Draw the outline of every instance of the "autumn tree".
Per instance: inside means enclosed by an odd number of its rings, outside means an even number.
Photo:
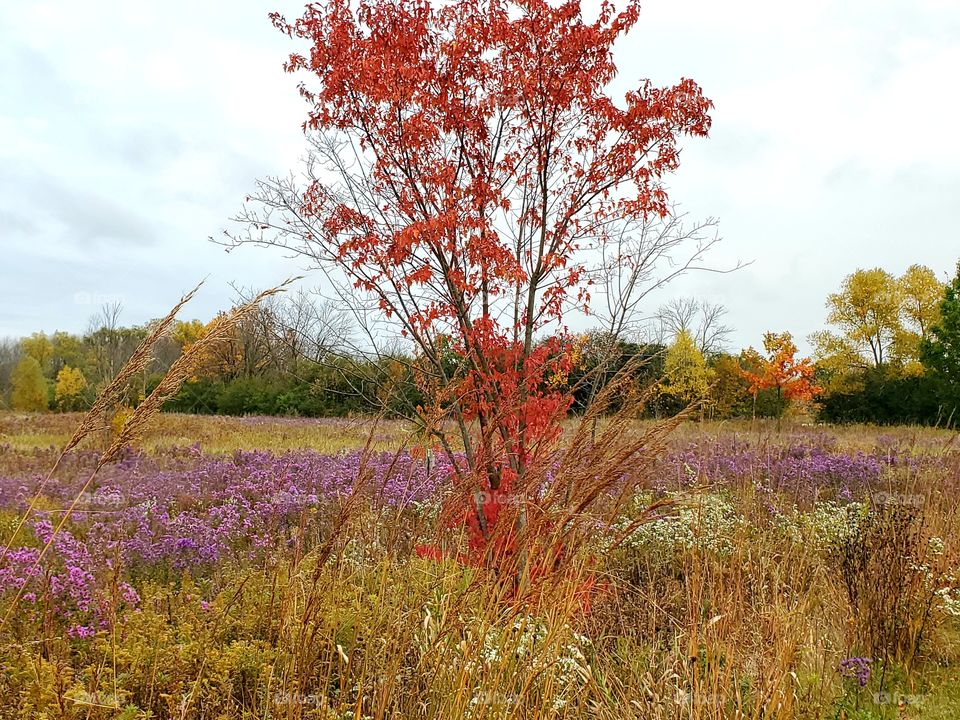
[[[196,377],[229,381],[262,375],[271,365],[275,335],[279,333],[269,318],[270,312],[266,307],[258,307],[240,322],[235,324],[217,345],[204,352],[197,360]],[[210,329],[216,325],[218,317],[205,324],[197,320],[180,323],[174,327],[172,338],[185,351],[205,336]]]
[[[943,289],[934,272],[925,266],[913,265],[898,278],[883,269],[858,270],[845,278],[841,290],[828,296],[829,321],[837,330],[814,333],[811,337],[818,361],[827,375],[831,389],[847,390],[855,386],[863,370],[895,366],[898,372],[919,372],[919,347],[937,318]]]
[[[813,333],[810,338],[815,350],[818,382],[822,385],[825,393],[832,394],[855,392],[862,387],[864,371],[867,369],[863,358],[853,345],[842,337],[828,331]]]
[[[85,402],[84,393],[87,387],[86,379],[80,369],[64,365],[57,374],[54,392],[55,400],[59,409],[69,411],[83,409]]]
[[[198,358],[196,365],[196,376],[201,377],[231,380],[247,375],[248,363],[254,362],[244,340],[244,336],[239,325],[234,325],[219,343],[206,349]],[[174,337],[183,341],[182,350],[186,351],[205,336],[211,327],[216,327],[219,316],[199,328],[195,325],[196,321],[178,327],[182,335],[175,335],[178,328],[174,329]]]
[[[201,338],[206,331],[206,324],[197,319],[186,321],[177,321],[174,326],[171,332],[171,338],[179,347],[181,351],[186,349],[191,345]]]
[[[711,362],[712,379],[710,395],[710,407],[711,416],[722,419],[744,414],[745,410],[749,412],[749,401],[751,397],[750,385],[745,377],[738,357],[725,353],[716,356]]]
[[[829,295],[827,305],[829,310],[828,321],[839,329],[842,337],[858,354],[875,367],[889,361],[893,352],[893,344],[901,328],[900,317],[902,302],[901,290],[895,277],[883,269],[875,268],[868,270],[858,270],[845,278],[840,292]]]
[[[945,287],[930,268],[916,264],[909,267],[898,281],[901,294],[901,328],[895,339],[896,355],[907,364],[920,362],[920,344],[928,338],[940,315],[940,306],[944,296]]]
[[[48,393],[47,382],[44,377],[40,362],[32,355],[26,354],[20,359],[13,372],[11,378],[12,387],[11,404],[14,410],[37,411],[46,410],[48,406]]]
[[[40,332],[36,332],[27,337],[22,338],[20,342],[22,353],[35,359],[40,367],[43,373],[47,373],[50,369],[54,353],[54,347],[49,337],[44,333]]]
[[[712,374],[692,335],[687,330],[681,330],[667,351],[664,363],[664,378],[661,384],[663,394],[681,407],[703,402],[708,396]]]
[[[774,390],[777,397],[778,419],[790,402],[806,402],[811,400],[822,391],[814,382],[815,366],[810,358],[796,359],[797,348],[789,332],[778,333],[768,332],[764,335],[764,356],[751,347],[744,351],[742,364],[744,376],[748,381],[749,389],[754,401],[754,414],[758,393],[762,390]]]
[[[507,496],[527,495],[530,467],[550,456],[572,397],[548,379],[567,373],[570,362],[562,319],[571,308],[587,309],[596,259],[651,218],[668,216],[668,198],[661,179],[679,166],[679,138],[708,134],[710,103],[691,79],[664,88],[642,80],[618,99],[607,93],[616,74],[612,46],[639,20],[639,3],[630,1],[620,13],[605,2],[594,20],[584,18],[579,2],[460,0],[435,6],[424,0],[383,0],[359,3],[336,0],[310,6],[293,22],[274,14],[274,25],[308,47],[291,55],[286,70],[303,75],[300,91],[310,107],[304,127],[311,145],[304,183],[293,177],[263,180],[240,218],[248,230],[226,242],[278,246],[322,269],[338,293],[348,298],[359,323],[377,322],[370,343],[394,328],[413,349],[415,378],[428,401],[415,415],[423,428],[449,456],[456,484],[475,488],[476,504],[466,513],[474,547],[486,547]],[[452,366],[444,361],[446,347],[461,359]],[[463,462],[453,449],[464,448]]]

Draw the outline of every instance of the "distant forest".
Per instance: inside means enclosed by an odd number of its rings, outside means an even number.
[[[955,424],[960,398],[960,268],[950,283],[942,284],[931,269],[916,264],[899,277],[879,268],[855,271],[826,299],[826,329],[810,336],[814,357],[799,358],[790,332],[768,332],[760,349],[730,350],[725,308],[696,299],[676,299],[657,310],[646,331],[631,341],[612,340],[603,332],[588,332],[563,338],[574,359],[568,373],[553,380],[573,390],[575,409],[582,408],[614,378],[648,392],[647,414],[658,417],[695,404],[700,418],[775,417],[798,412],[828,422]],[[357,345],[354,319],[306,291],[273,297],[233,331],[165,407],[170,412],[235,415],[283,415],[321,417],[385,412],[402,418],[422,400],[417,390],[418,359],[398,349],[373,355]],[[147,334],[151,325],[122,326],[120,305],[103,306],[83,334],[56,332],[0,341],[0,407],[24,411],[72,411],[86,409]],[[127,401],[132,406],[148,394],[182,351],[203,336],[210,324],[194,320],[176,323]],[[450,373],[457,373],[457,348],[448,347]]]

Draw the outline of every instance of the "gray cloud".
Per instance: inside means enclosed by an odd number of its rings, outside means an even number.
[[[280,65],[293,46],[270,26],[265,14],[274,8],[295,17],[303,1],[132,3],[114,0],[72,4],[40,1],[0,5],[0,250],[1,335],[59,328],[82,330],[92,309],[73,297],[123,296],[128,323],[160,315],[199,278],[212,275],[191,313],[206,318],[230,301],[229,282],[262,287],[299,270],[280,255],[254,250],[227,254],[205,240],[224,228],[257,177],[295,168],[304,145],[299,129],[306,109]],[[713,256],[717,267],[754,259],[752,266],[732,275],[699,274],[685,277],[663,295],[698,294],[729,305],[735,344],[759,344],[763,330],[791,330],[799,339],[823,325],[825,296],[855,267],[881,265],[897,273],[915,261],[945,272],[952,269],[960,249],[952,217],[960,188],[960,136],[954,131],[960,104],[954,82],[960,71],[960,9],[954,0],[811,0],[799,6],[759,0],[648,0],[637,28],[616,50],[621,72],[614,86],[625,91],[643,76],[662,84],[693,76],[716,103],[712,138],[685,144],[681,170],[670,181],[673,198],[694,216],[719,215],[724,241]]]
[[[156,239],[153,229],[144,217],[107,196],[113,189],[108,185],[92,188],[72,185],[47,174],[7,165],[0,179],[0,195],[15,201],[16,205],[4,213],[11,218],[11,226],[20,230],[31,246],[39,240],[82,246],[88,248],[92,245],[107,245],[113,242],[144,244],[153,243]],[[38,234],[46,234],[46,238],[37,238]]]

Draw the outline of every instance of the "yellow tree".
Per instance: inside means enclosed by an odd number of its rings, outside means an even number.
[[[900,318],[902,298],[901,289],[895,277],[885,270],[876,268],[868,270],[858,270],[845,278],[840,292],[828,296],[829,322],[839,327],[845,337],[859,353],[878,367],[890,358],[893,343],[901,327]]]
[[[206,333],[206,325],[198,319],[187,321],[177,321],[171,333],[171,338],[184,350],[201,338]]]
[[[828,331],[820,331],[810,335],[809,339],[815,350],[817,374],[827,394],[854,392],[863,389],[863,371],[868,365],[852,343],[845,338]]]
[[[684,406],[703,401],[709,392],[712,373],[690,332],[686,330],[681,330],[667,351],[664,363],[664,378],[661,384],[661,391],[667,397]]]
[[[39,332],[24,338],[20,341],[21,350],[23,354],[31,357],[35,359],[44,373],[48,371],[54,355],[54,347],[52,343],[45,333]]]
[[[24,355],[14,369],[11,376],[12,388],[11,403],[14,410],[35,411],[46,410],[48,406],[48,392],[46,379],[44,378],[40,363],[31,355]]]
[[[919,360],[919,349],[922,342],[929,336],[930,330],[937,322],[940,316],[940,306],[946,286],[938,280],[935,273],[930,268],[920,265],[911,265],[899,279],[902,303],[901,310],[902,326],[895,339],[896,355],[907,365],[918,366],[922,372]]]
[[[930,268],[914,264],[898,278],[881,269],[858,270],[845,278],[840,291],[827,297],[828,319],[837,331],[822,331],[809,336],[817,358],[817,364],[831,392],[852,390],[859,386],[864,370],[892,365],[900,372],[920,372],[919,346],[939,317],[939,305],[944,287]]]
[[[87,381],[80,369],[68,366],[64,366],[57,374],[55,389],[55,400],[60,410],[77,410],[82,408],[84,403],[83,394],[87,386]]]
[[[220,342],[208,348],[198,357],[195,378],[222,379],[230,380],[244,375],[246,354],[243,340],[238,326],[233,326]],[[182,348],[185,353],[191,346],[206,335],[218,322],[219,315],[205,325],[195,321],[178,324],[179,334],[174,330],[174,339],[183,343]]]

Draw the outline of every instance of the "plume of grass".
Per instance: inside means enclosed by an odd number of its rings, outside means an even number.
[[[73,434],[59,453],[53,465],[40,484],[27,509],[20,518],[0,557],[2,563],[26,522],[31,516],[45,488],[59,467],[66,454],[78,446],[86,437],[107,427],[110,421],[106,420],[111,408],[115,407],[126,392],[132,379],[146,370],[154,356],[153,351],[158,342],[169,333],[181,308],[190,301],[202,285],[202,281],[183,296],[165,316],[156,322],[115,377],[100,391],[91,407],[85,414]]]
[[[228,312],[217,317],[204,335],[188,347],[172,365],[154,389],[136,408],[123,424],[112,443],[101,456],[97,464],[97,469],[117,458],[123,448],[133,444],[140,439],[147,424],[162,408],[164,404],[179,392],[184,382],[195,374],[203,358],[214,348],[225,340],[233,329],[246,317],[253,313],[263,300],[283,291],[298,278],[292,278],[273,288],[263,291],[250,300],[235,307]]]
[[[543,580],[555,573],[559,579],[570,571],[570,565],[598,533],[612,533],[616,521],[639,488],[644,486],[656,461],[664,452],[669,435],[696,409],[693,405],[675,416],[646,425],[637,425],[636,418],[657,392],[657,387],[638,388],[634,382],[636,364],[628,364],[597,395],[554,453],[540,455],[538,461],[527,468],[522,485],[510,504],[503,509],[494,530],[494,543],[499,541],[519,550],[495,559],[496,569],[503,577],[514,577],[521,595],[528,590],[543,591],[530,585],[535,575]],[[673,502],[663,498],[636,515],[630,526],[613,539],[613,548],[644,523],[654,519]]]
[[[117,458],[123,449],[137,440],[150,420],[160,411],[164,403],[178,393],[184,382],[195,373],[200,361],[208,351],[224,340],[235,326],[258,307],[264,299],[283,291],[299,278],[292,278],[273,288],[261,292],[251,300],[235,307],[229,312],[218,317],[204,336],[186,349],[165,374],[157,386],[126,420],[112,443],[100,456],[93,470],[82,486],[71,504],[62,514],[58,523],[38,555],[33,567],[38,567],[102,468]],[[116,400],[132,376],[147,366],[151,357],[151,348],[162,335],[155,329],[139,347],[118,376],[108,386],[98,401],[80,424],[86,431],[76,431],[66,447],[71,448],[96,428],[96,421],[88,419],[108,408],[111,399]],[[25,587],[21,585],[0,623],[0,631],[5,626],[21,598]],[[193,295],[196,289],[185,296],[165,318],[162,327],[169,328],[175,314]],[[25,522],[25,515],[17,529]]]

